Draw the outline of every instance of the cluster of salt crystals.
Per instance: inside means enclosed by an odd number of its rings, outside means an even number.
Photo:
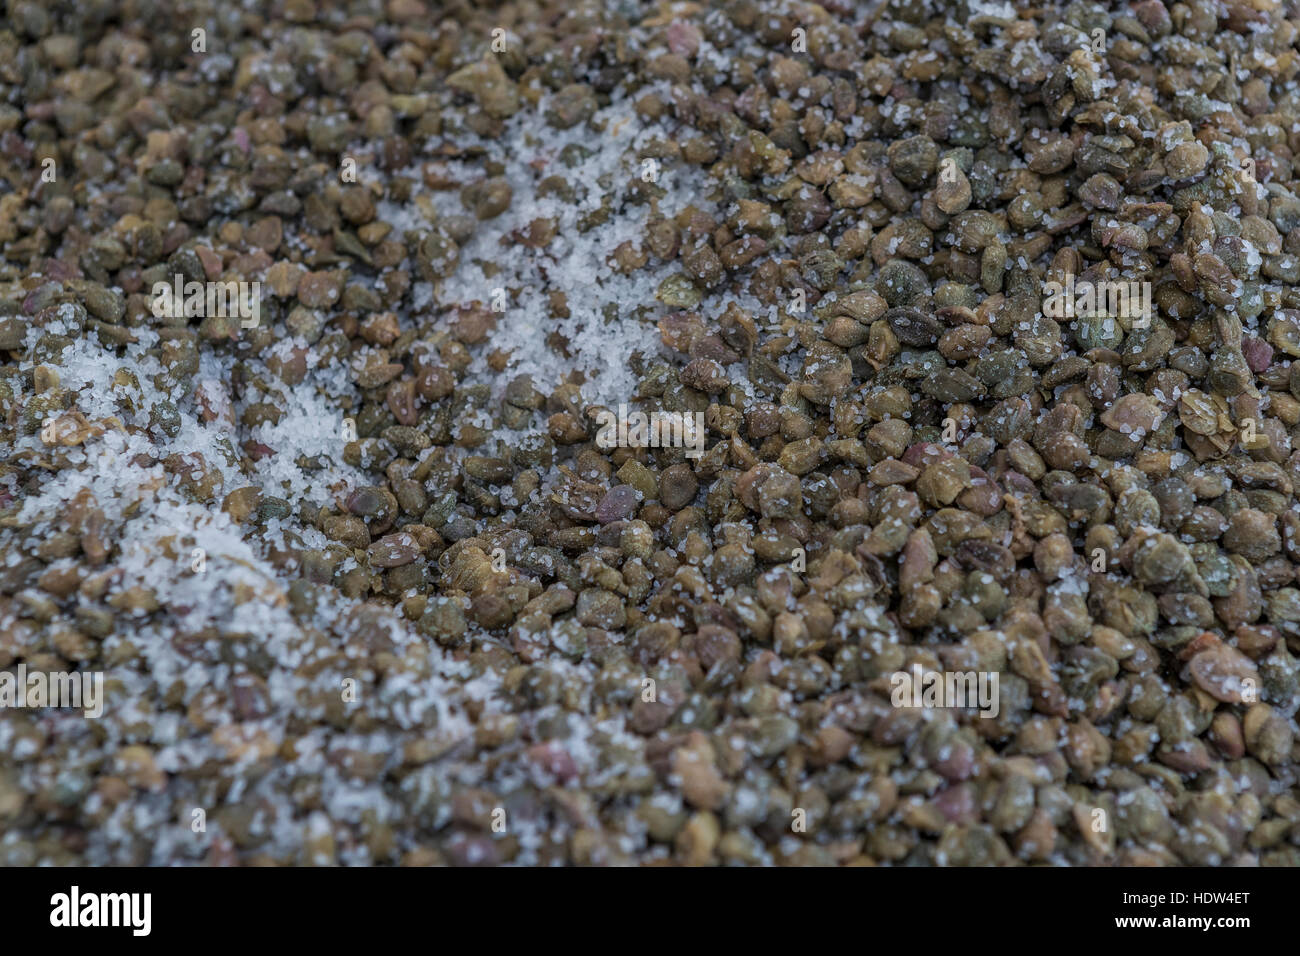
[[[161,610],[133,621],[119,611],[117,631],[103,642],[101,663],[126,639],[139,649],[136,664],[103,668],[113,690],[100,727],[106,731],[103,744],[91,740],[80,714],[54,709],[45,716],[52,740],[76,741],[67,770],[94,773],[123,745],[140,741],[128,725],[147,722],[158,768],[174,775],[224,757],[210,735],[199,735],[175,713],[147,714],[141,702],[157,700],[178,679],[186,683],[185,703],[203,687],[228,687],[238,668],[195,661],[179,651],[175,638],[209,627],[220,635],[240,635],[274,662],[267,679],[271,714],[244,725],[263,729],[278,747],[289,716],[301,713],[300,693],[309,687],[336,693],[342,672],[327,671],[309,682],[293,673],[303,663],[301,626],[289,612],[284,592],[294,577],[274,567],[263,556],[265,548],[286,546],[288,531],[310,548],[324,545],[323,534],[292,519],[268,521],[261,537],[248,541],[217,502],[200,505],[185,498],[157,461],[170,454],[202,454],[209,467],[222,472],[225,492],[255,482],[267,493],[296,501],[328,499],[338,487],[364,483],[364,474],[341,463],[341,418],[336,405],[351,379],[320,368],[312,353],[307,380],[284,390],[287,400],[281,422],[242,430],[275,451],[247,477],[225,458],[237,439],[222,424],[202,422],[194,396],[176,397],[181,426],[172,438],[111,431],[67,453],[83,467],[53,472],[35,494],[23,494],[10,481],[6,486],[20,501],[24,551],[55,530],[69,503],[85,488],[103,511],[117,549],[106,568],[116,575],[106,597],[140,584],[153,590]],[[319,773],[330,817],[355,824],[364,810],[393,821],[406,814],[379,783],[349,780],[326,759],[343,737],[319,726],[299,740],[297,761],[279,762],[247,790],[238,773],[228,801],[255,800],[275,811],[262,830],[275,849],[291,852],[304,842],[304,825],[288,795],[292,781],[307,773]],[[102,346],[94,333],[82,334],[49,364],[76,395],[74,407],[92,419],[116,415],[135,427],[147,427],[149,407],[169,397],[151,383],[162,367],[145,351],[157,343],[157,335],[144,328],[120,355]],[[151,833],[153,864],[199,858],[221,832],[214,820],[206,833],[192,833],[189,818],[176,818],[177,806],[206,807],[197,786],[186,776],[172,776],[164,794],[140,793],[115,808],[104,825],[88,831],[87,862],[106,864],[133,860],[141,832]],[[497,682],[492,671],[467,683],[465,669],[432,646],[433,679],[393,678],[365,691],[398,727],[418,728],[425,712],[437,712],[438,733],[463,741],[473,730],[459,708],[467,696],[487,701],[485,711],[493,711]],[[230,380],[233,361],[203,352],[197,381],[211,387]],[[326,631],[356,603],[338,595],[320,601],[312,625]],[[139,383],[134,414],[120,409],[112,378],[120,368],[131,371]],[[397,653],[427,640],[394,614],[387,620]],[[396,755],[401,743],[391,733],[378,732],[351,745],[377,754]],[[43,451],[39,434],[0,448],[5,458],[20,450]],[[0,546],[16,559],[19,531],[0,531]],[[300,456],[324,458],[327,468],[306,472],[295,464]],[[103,800],[92,792],[83,804],[86,813],[100,812]],[[204,551],[205,571],[192,571],[193,549]],[[0,742],[10,743],[14,725],[0,720]],[[480,771],[467,765],[450,772],[472,781]],[[36,788],[34,764],[27,765],[24,787]],[[153,464],[136,464],[136,456],[147,453]],[[254,370],[266,374],[265,363],[254,359]],[[40,333],[34,328],[27,344],[33,346]]]
[[[668,128],[637,116],[630,100],[618,94],[591,121],[604,129],[595,137],[583,126],[558,131],[545,123],[546,100],[509,120],[501,137],[489,140],[469,136],[459,146],[483,148],[502,166],[513,193],[510,207],[497,218],[478,224],[474,235],[460,250],[459,262],[452,274],[435,283],[417,283],[413,293],[413,319],[444,325],[451,307],[476,300],[490,306],[496,289],[506,289],[506,311],[498,316],[490,348],[476,351],[467,381],[491,383],[497,395],[514,375],[530,374],[538,388],[548,392],[579,371],[589,380],[582,387],[586,402],[614,405],[633,396],[638,378],[628,362],[636,352],[650,359],[662,352],[656,321],[665,308],[654,298],[661,281],[681,271],[677,263],[652,264],[625,276],[608,265],[609,256],[625,241],[641,247],[652,205],[622,208],[628,185],[645,171],[637,152],[655,138],[672,136]],[[657,181],[668,193],[656,203],[659,215],[670,218],[690,204],[716,215],[721,209],[709,198],[719,187],[704,171],[686,164],[655,160]],[[421,204],[438,216],[465,214],[457,190],[431,192],[417,186],[415,199],[404,207],[382,200],[378,205],[380,216],[400,230],[429,228],[416,210]],[[509,238],[542,217],[555,220],[556,236],[545,248],[532,248]],[[575,189],[576,202],[537,194],[540,181],[558,173]],[[582,232],[578,223],[608,200],[614,209],[606,221]],[[512,353],[506,373],[494,372],[487,364],[488,352],[497,348]],[[570,317],[559,319],[550,316],[550,293],[565,294]],[[448,163],[449,172],[470,181],[482,174],[474,164]],[[591,153],[568,167],[558,159],[567,146],[581,147]],[[722,299],[706,295],[699,310],[720,313]],[[567,340],[567,357],[546,343],[552,333]],[[418,161],[406,174],[419,181]],[[608,305],[618,310],[612,322],[604,312]],[[669,86],[661,81],[661,95],[670,95]]]
[[[1012,21],[1017,20],[1017,14],[1014,5],[1006,0],[1000,0],[996,3],[991,0],[967,0],[968,20],[983,16]]]

